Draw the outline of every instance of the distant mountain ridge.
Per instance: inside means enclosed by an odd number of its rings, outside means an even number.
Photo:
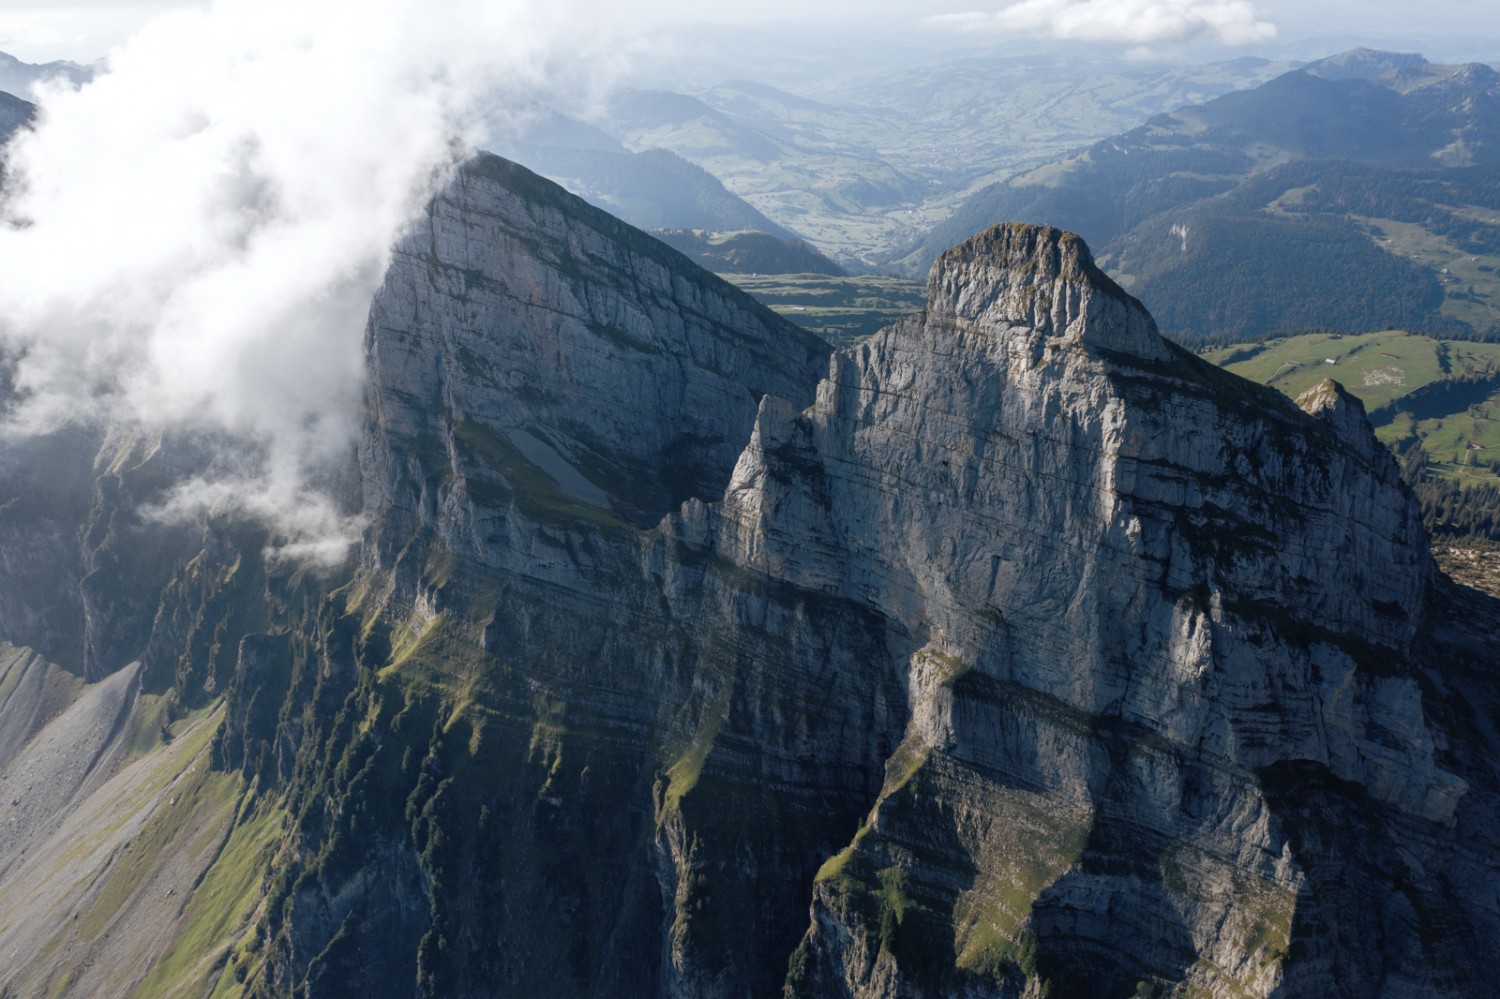
[[[4,142],[17,130],[32,120],[36,112],[36,106],[8,92],[0,92],[0,142]]]
[[[545,107],[537,107],[515,117],[493,122],[489,146],[495,151],[534,170],[638,228],[725,231],[759,231],[786,242],[798,238],[730,191],[712,174],[668,149],[654,148],[631,151],[614,136],[592,124]]]
[[[76,87],[88,82],[95,74],[94,67],[81,65],[70,61],[57,61],[41,64],[27,63],[8,53],[0,52],[0,142],[4,142],[19,128],[31,121],[38,109],[28,98],[34,85],[43,81],[62,80]]]
[[[688,257],[700,266],[718,273],[751,274],[812,274],[842,277],[844,270],[802,241],[782,239],[765,232],[710,232],[699,229],[678,229],[652,229],[652,234]]]
[[[558,182],[585,199],[640,228],[705,229],[728,231],[756,230],[788,241],[796,236],[729,191],[713,175],[670,150],[653,148],[638,152],[531,145],[512,145],[504,149],[519,162]]]
[[[1100,248],[1100,260],[1154,311],[1168,334],[1191,341],[1208,338],[1240,339],[1280,329],[1314,326],[1352,331],[1397,325],[1449,335],[1483,336],[1497,318],[1488,298],[1500,292],[1477,258],[1500,249],[1500,197],[1492,167],[1500,161],[1500,75],[1486,65],[1435,67],[1417,57],[1357,50],[1285,74],[1261,86],[1161,116],[1063,161],[1029,171],[979,192],[932,232],[891,259],[911,273],[921,272],[943,246],[994,221],[1009,219],[1056,224],[1079,231]],[[1454,268],[1476,265],[1461,289],[1451,288]]]
[[[893,72],[835,80],[796,92],[760,81],[735,78],[688,93],[646,88],[622,88],[602,105],[577,112],[633,149],[668,148],[716,175],[727,188],[849,269],[871,271],[893,244],[910,239],[975,184],[1041,162],[1162,111],[1266,80],[1291,65],[1247,58],[1209,66],[1145,67],[1104,60],[1079,64],[1076,60],[992,55],[942,60]]]
[[[0,90],[17,95],[29,95],[33,85],[41,81],[61,78],[75,87],[89,81],[95,74],[95,68],[68,61],[62,60],[39,64],[28,63],[8,53],[0,52]]]

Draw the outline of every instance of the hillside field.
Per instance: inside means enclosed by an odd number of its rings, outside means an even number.
[[[784,317],[821,336],[836,347],[847,346],[902,318],[920,310],[925,303],[924,283],[915,280],[873,275],[839,277],[816,274],[763,275],[751,274],[720,274],[726,279]]]
[[[1495,481],[1489,466],[1500,461],[1500,344],[1440,340],[1395,330],[1359,335],[1311,334],[1207,351],[1202,356],[1239,375],[1277,388],[1294,398],[1324,378],[1332,377],[1364,402],[1380,439],[1393,447],[1415,439],[1427,457],[1427,476]]]

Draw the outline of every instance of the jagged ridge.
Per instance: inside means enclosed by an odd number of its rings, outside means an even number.
[[[371,314],[369,414],[359,456],[368,532],[352,578],[325,581],[257,566],[260,538],[242,525],[215,523],[149,592],[110,602],[149,554],[115,512],[156,487],[150,450],[90,502],[89,629],[146,650],[140,674],[199,705],[228,690],[211,757],[249,787],[232,837],[189,904],[203,907],[247,856],[276,858],[240,889],[254,905],[215,917],[217,965],[184,972],[173,950],[159,967],[235,994],[351,993],[763,995],[1128,994],[1137,988],[1260,995],[1467,994],[1486,978],[1498,874],[1481,834],[1495,819],[1495,746],[1474,736],[1496,716],[1484,645],[1435,591],[1413,501],[1339,389],[1323,387],[1304,412],[1161,341],[1144,311],[1098,272],[1078,238],[1037,226],[993,229],[943,256],[925,313],[835,355],[667,250],[514,166],[485,158],[460,174],[404,241]],[[0,623],[52,635],[60,626],[8,586]],[[37,944],[0,982],[33,982],[49,960]],[[65,592],[83,572],[50,576],[48,592]]]

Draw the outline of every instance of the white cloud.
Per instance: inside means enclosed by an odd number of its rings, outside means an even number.
[[[1264,19],[1253,5],[1245,0],[1023,0],[997,11],[937,15],[928,19],[929,23],[970,31],[987,31],[1040,35],[1069,40],[1116,42],[1140,45],[1210,40],[1235,45],[1268,41],[1276,36],[1276,24]]]
[[[578,54],[566,3],[495,0],[220,0],[160,15],[109,56],[109,72],[76,92],[59,87],[40,94],[45,111],[34,133],[20,135],[7,151],[9,224],[0,230],[0,350],[17,359],[16,394],[4,416],[10,432],[35,432],[72,420],[107,420],[153,431],[199,432],[240,442],[233,491],[200,482],[175,499],[238,500],[279,525],[293,549],[326,552],[315,535],[340,534],[326,516],[306,512],[328,502],[310,484],[322,468],[348,458],[356,426],[362,374],[361,342],[365,317],[392,245],[408,219],[463,154],[481,99],[529,86],[546,74],[553,53]]]
[[[111,48],[121,43],[153,16],[169,8],[186,6],[179,0],[0,0],[0,49],[29,62],[45,62],[57,59],[70,59],[86,63],[98,59]]]

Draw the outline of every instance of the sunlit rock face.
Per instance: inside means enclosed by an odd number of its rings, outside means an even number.
[[[123,589],[87,566],[41,574],[46,593],[86,589],[64,609],[87,624],[87,644],[19,586],[0,587],[0,619],[103,665],[126,616],[148,635],[141,674],[225,699],[212,765],[243,777],[266,811],[238,811],[280,835],[259,878],[229,973],[248,994],[799,996],[1476,995],[1500,935],[1496,765],[1493,604],[1455,591],[1433,573],[1415,503],[1351,397],[1329,382],[1296,403],[1211,367],[1159,337],[1148,313],[1098,270],[1079,238],[1044,226],[1000,225],[952,249],[932,269],[926,310],[837,353],[664,247],[504,160],[483,156],[459,172],[398,245],[366,329],[368,384],[358,477],[365,529],[360,550],[342,575],[256,568],[256,538],[211,525],[197,557],[175,556],[170,585]],[[47,568],[46,544],[69,545],[68,505],[49,503],[41,542],[0,520],[13,564]],[[86,476],[78,514],[99,525],[133,494]]]
[[[369,338],[370,400],[380,430],[416,435],[438,418],[429,405],[438,399],[460,424],[503,437],[527,461],[534,461],[580,502],[610,507],[632,500],[623,514],[647,527],[690,495],[716,500],[750,427],[761,394],[805,401],[826,364],[828,347],[753,303],[746,295],[693,269],[681,255],[511,163],[487,156],[461,172],[401,243],[371,313]],[[385,499],[378,493],[369,500],[373,512],[384,512]],[[385,483],[382,475],[368,483],[377,490]],[[562,470],[583,465],[580,475]]]
[[[1416,505],[1354,403],[1337,388],[1305,402],[1316,422],[1279,395],[1229,377],[1158,338],[1147,314],[1095,268],[1077,237],[1036,227],[1001,226],[947,253],[932,270],[927,311],[836,357],[815,405],[802,414],[768,400],[710,533],[736,562],[873,607],[921,640],[905,665],[911,715],[882,793],[849,850],[816,883],[811,927],[790,980],[803,993],[893,994],[923,981],[969,990],[980,980],[1052,981],[1069,994],[1110,994],[1139,980],[1261,992],[1329,988],[1324,966],[1288,959],[1295,918],[1310,906],[1313,858],[1299,858],[1277,779],[1286,766],[1357,785],[1375,807],[1447,828],[1468,785],[1437,761],[1418,682],[1402,670],[1422,616],[1431,572]]]
[[[611,867],[649,862],[649,892],[626,907],[662,949],[652,975],[663,994],[1023,993],[1049,981],[1069,994],[1109,994],[1136,984],[1318,995],[1351,967],[1384,977],[1384,957],[1339,948],[1346,890],[1363,903],[1398,891],[1374,866],[1354,890],[1332,882],[1300,810],[1319,796],[1354,788],[1371,811],[1449,835],[1469,786],[1443,762],[1410,661],[1433,574],[1414,502],[1346,397],[1306,401],[1316,420],[1279,395],[1223,374],[1161,339],[1145,310],[1100,272],[1076,236],[1037,226],[999,226],[946,253],[931,272],[927,310],[822,363],[818,350],[717,292],[691,291],[660,262],[522,198],[489,166],[461,178],[414,233],[375,307],[371,338],[378,408],[366,468],[376,525],[395,522],[382,503],[421,494],[411,483],[448,481],[394,542],[367,548],[369,571],[428,620],[454,598],[403,574],[413,536],[501,572],[510,588],[549,587],[549,612],[517,622],[513,602],[487,606],[486,649],[506,634],[569,713],[634,729],[636,795],[611,806],[637,822]],[[387,490],[400,444],[397,396],[435,433],[471,423],[501,440],[488,454],[459,434],[434,452],[448,457]],[[684,303],[709,340],[738,327],[711,364],[682,322],[651,310]],[[654,503],[621,484],[662,482],[668,466],[692,482]],[[702,463],[662,461],[687,420]],[[571,730],[558,741],[586,746],[603,733]],[[521,481],[539,468],[548,508]],[[582,824],[585,804],[551,806]]]

